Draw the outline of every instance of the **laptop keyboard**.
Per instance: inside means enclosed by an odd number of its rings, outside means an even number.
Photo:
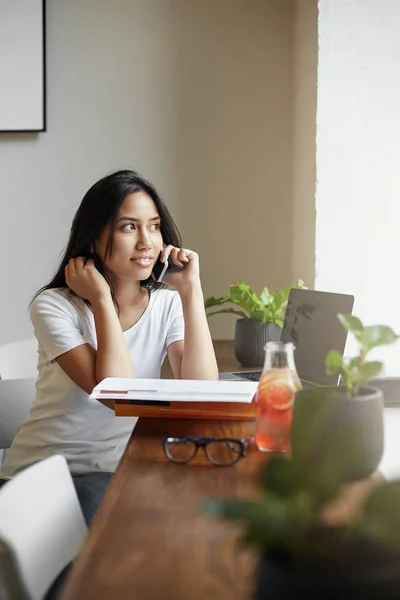
[[[234,372],[233,375],[235,375],[250,381],[253,381],[258,382],[260,378],[262,371],[251,371],[247,372],[243,371],[244,372]]]
[[[233,374],[240,377],[250,381],[253,381],[258,382],[262,373],[262,371],[243,371],[241,372],[234,372]],[[316,386],[317,384],[310,381],[305,380],[301,380],[302,387],[303,389],[312,388]]]

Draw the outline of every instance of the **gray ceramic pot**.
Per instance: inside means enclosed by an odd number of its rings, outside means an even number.
[[[363,386],[356,397],[347,398],[344,388],[327,386],[300,390],[295,397],[291,434],[292,457],[294,461],[302,463],[309,472],[319,473],[319,476],[335,477],[343,481],[349,481],[370,476],[377,468],[383,453],[384,434],[383,417],[383,397],[381,391],[371,386]]]
[[[234,347],[236,359],[242,367],[257,367],[262,368],[264,363],[264,348],[266,343],[272,341],[279,341],[281,336],[281,327],[274,323],[254,321],[249,319],[238,319],[236,322]]]
[[[296,568],[273,560],[265,554],[261,555],[256,572],[256,587],[255,600],[302,600],[306,598],[312,600],[400,600],[400,576],[399,572],[400,560],[398,555],[385,552],[375,546],[363,540],[356,540],[333,549],[331,558],[318,560]],[[327,530],[326,547],[331,548],[331,541]],[[321,529],[321,540],[324,540],[324,531]]]

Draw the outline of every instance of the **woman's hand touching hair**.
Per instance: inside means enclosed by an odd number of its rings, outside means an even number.
[[[111,293],[109,285],[103,276],[94,265],[93,259],[86,260],[81,256],[76,258],[71,258],[65,268],[65,276],[68,287],[79,297],[88,301],[93,305],[99,298],[110,296]]]

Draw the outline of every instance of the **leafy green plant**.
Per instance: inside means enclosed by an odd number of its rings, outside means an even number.
[[[295,285],[271,292],[268,287],[264,287],[259,297],[246,282],[240,281],[230,287],[227,295],[219,297],[210,297],[205,300],[205,310],[228,303],[239,307],[239,309],[235,308],[225,308],[206,313],[209,316],[222,313],[228,313],[235,314],[242,318],[256,321],[276,323],[282,328],[284,319],[288,298],[291,287],[301,288],[305,288],[304,283],[299,279]]]
[[[348,398],[358,395],[360,385],[365,384],[380,373],[384,364],[379,361],[368,361],[366,358],[370,351],[379,346],[391,344],[400,338],[390,327],[381,325],[368,326],[364,326],[359,318],[349,315],[338,314],[338,317],[344,328],[354,335],[359,349],[359,354],[351,359],[346,359],[336,350],[331,350],[326,357],[325,362],[327,373],[331,375],[340,374],[346,388]]]
[[[316,560],[320,561],[352,549],[361,543],[367,544],[369,548],[398,553],[400,552],[400,513],[397,509],[400,501],[400,481],[385,482],[376,487],[370,494],[360,512],[346,522],[334,525],[324,525],[322,518],[324,509],[337,497],[340,489],[340,477],[332,477],[332,470],[326,465],[317,472],[304,470],[286,457],[275,456],[266,461],[263,468],[260,483],[260,496],[254,499],[240,498],[216,498],[208,499],[205,504],[206,511],[213,516],[239,522],[245,527],[240,540],[243,544],[255,547],[273,557],[283,560],[288,564],[299,565]]]
[[[205,510],[214,517],[235,521],[242,525],[241,543],[254,547],[270,558],[288,566],[325,567],[325,572],[330,572],[332,565],[341,565],[348,572],[354,566],[369,567],[397,565],[400,558],[400,481],[377,481],[376,487],[372,490],[359,511],[345,520],[333,523],[325,520],[327,511],[340,496],[343,484],[348,481],[349,462],[358,457],[359,447],[352,444],[353,436],[342,435],[338,444],[336,435],[324,437],[322,451],[314,454],[312,464],[295,457],[291,460],[286,456],[272,456],[264,462],[259,480],[259,495],[253,498],[209,498],[205,503]],[[353,396],[357,394],[360,386],[378,374],[382,367],[382,362],[366,360],[368,353],[378,346],[395,342],[399,338],[390,327],[382,326],[365,327],[358,318],[347,315],[337,315],[343,326],[354,335],[359,347],[359,355],[346,361],[338,351],[331,351],[325,360],[329,374],[340,373],[344,379],[348,395]],[[325,413],[314,413],[313,426],[317,432],[324,425]],[[315,400],[325,401],[323,395]]]

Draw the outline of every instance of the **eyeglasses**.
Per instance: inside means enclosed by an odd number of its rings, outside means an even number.
[[[249,444],[249,440],[242,439],[224,438],[204,437],[188,436],[186,437],[165,437],[163,440],[163,447],[166,457],[174,463],[185,464],[191,461],[196,455],[199,447],[204,448],[205,453],[210,462],[218,466],[228,466],[233,464],[246,455],[246,450]]]

